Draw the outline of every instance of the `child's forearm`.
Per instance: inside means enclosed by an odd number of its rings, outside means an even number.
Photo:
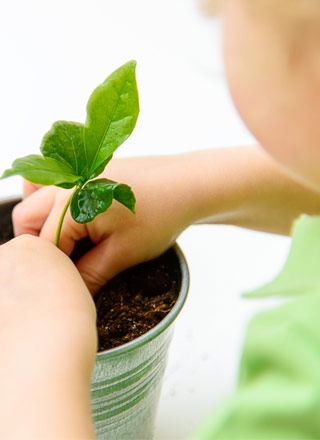
[[[0,439],[50,440],[63,439],[89,439],[94,438],[90,407],[90,380],[96,357],[97,338],[96,329],[96,312],[94,304],[88,291],[71,260],[52,244],[37,237],[24,235],[0,246],[0,345],[1,349],[0,364]]]
[[[97,245],[77,263],[77,267],[91,292],[96,293],[102,285],[121,271],[129,267],[158,256],[171,246],[177,238],[188,226],[197,223],[231,224],[253,229],[282,234],[289,235],[292,222],[303,212],[311,214],[320,213],[319,195],[304,187],[290,177],[260,149],[256,147],[218,149],[168,156],[131,158],[114,160],[106,169],[102,176],[119,182],[125,182],[131,186],[136,196],[136,214],[134,215],[117,202],[113,203],[110,209],[85,226],[74,222],[68,212],[65,218],[61,239],[62,251],[70,253],[76,241],[87,235]],[[29,233],[36,234],[51,241],[54,237],[56,226],[70,193],[64,189],[46,187],[35,191],[21,203],[16,206],[13,212],[13,222],[16,235]]]
[[[306,188],[292,178],[259,147],[243,147],[203,151],[184,155],[180,168],[185,176],[185,185],[190,188],[190,205],[193,212],[195,223],[231,224],[262,231],[287,235],[289,234],[292,222],[302,213],[320,214],[320,194]]]
[[[91,416],[90,399],[90,382],[92,367],[92,360],[85,355],[86,350],[75,340],[73,349],[69,343],[61,342],[59,326],[65,327],[57,320],[47,327],[43,326],[42,332],[37,325],[26,327],[22,333],[18,323],[16,326],[19,331],[12,330],[4,337],[0,337],[2,350],[0,366],[0,376],[2,380],[0,402],[0,439],[50,440],[63,439],[75,440],[95,438]],[[90,342],[85,341],[90,338],[83,334],[84,346]],[[64,337],[68,341],[68,334]]]

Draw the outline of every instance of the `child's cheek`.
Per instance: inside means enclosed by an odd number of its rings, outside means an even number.
[[[240,7],[242,1],[227,0],[225,15],[224,50],[225,64],[228,83],[232,97],[241,117],[248,128],[261,144],[274,158],[288,169],[296,178],[318,190],[320,189],[320,122],[319,118],[320,110],[320,80],[311,79],[304,69],[297,70],[290,65],[286,42],[280,39],[285,37],[280,31],[276,34],[271,22],[264,20],[260,21]]]
[[[289,75],[285,58],[284,47],[269,20],[261,19],[240,5],[246,2],[227,0],[225,4],[224,35],[224,55],[227,79],[234,102],[241,116],[248,127],[256,137],[268,121],[269,117],[276,112],[281,112],[286,98]]]
[[[288,76],[286,85],[281,81],[270,81],[270,77],[261,75],[258,82],[254,76],[243,74],[235,64],[235,57],[227,70],[229,88],[235,105],[243,121],[262,147],[282,165],[288,170],[293,177],[314,190],[320,191],[320,88],[314,87],[306,80],[294,81]]]

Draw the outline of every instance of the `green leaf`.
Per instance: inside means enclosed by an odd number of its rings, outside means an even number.
[[[73,187],[82,177],[74,174],[72,168],[67,165],[49,157],[43,157],[39,155],[29,155],[15,160],[12,165],[12,168],[5,171],[1,177],[4,178],[14,175],[20,175],[31,182],[39,184],[49,185],[72,184]]]
[[[91,174],[129,137],[135,126],[139,111],[139,102],[135,74],[136,61],[129,61],[114,72],[100,85],[95,89],[89,99],[87,106],[87,117],[85,127],[85,148],[87,153],[88,167],[88,173]]]
[[[88,182],[84,187],[89,189],[94,188],[105,188],[113,192],[113,198],[126,207],[134,213],[135,209],[136,200],[133,192],[130,186],[107,179],[101,178],[103,179],[98,179]]]
[[[99,187],[93,188],[87,188],[85,187],[75,192],[72,198],[70,206],[71,214],[74,220],[79,223],[87,223],[91,221],[99,214],[104,212],[111,206],[113,198],[113,191],[108,188]]]
[[[122,204],[134,213],[135,213],[135,208],[136,200],[133,192],[130,186],[129,186],[125,184],[117,184],[117,185],[114,189],[114,193],[113,197],[120,203]]]
[[[71,201],[70,208],[73,219],[79,223],[87,223],[93,220],[97,215],[106,211],[111,206],[113,199],[117,200],[129,209],[134,212],[135,202],[134,194],[129,186],[106,179],[99,179],[88,182],[85,186],[74,193]]]
[[[84,145],[84,125],[76,122],[56,121],[48,132],[44,136],[40,148],[43,156],[52,158],[72,168],[75,175],[85,176],[87,172],[87,162],[86,151]]]
[[[95,169],[93,173],[89,175],[87,180],[89,180],[93,179],[101,174],[104,170],[107,164],[109,163],[113,156],[111,155],[99,166]]]
[[[56,184],[56,186],[64,189],[70,189],[74,187],[76,185],[73,183],[64,183],[60,184]]]

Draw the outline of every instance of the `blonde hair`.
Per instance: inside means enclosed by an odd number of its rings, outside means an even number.
[[[215,16],[221,12],[222,0],[200,0],[200,4],[202,9],[207,15],[211,16]]]
[[[320,0],[243,0],[249,5],[249,9],[260,17],[262,16],[272,21],[284,42],[286,43],[291,62],[296,65],[304,61],[308,58],[319,65],[320,41]]]
[[[277,30],[281,34],[281,38],[286,42],[291,55],[291,60],[297,60],[302,58],[305,52],[315,51],[320,54],[320,0],[231,0],[234,1],[241,1],[250,13],[256,15],[258,19],[270,20]],[[210,15],[215,15],[223,10],[223,5],[226,0],[200,0],[206,12]]]
[[[320,5],[319,0],[250,0],[246,0],[246,4],[251,4],[251,7],[261,11],[270,12],[277,15],[287,19],[297,19],[301,20],[306,19],[310,20],[320,13]]]
[[[296,23],[295,24],[303,22],[320,27],[320,0],[242,0],[246,6],[248,6],[252,12],[262,14],[266,17],[280,18],[286,22]],[[206,11],[211,14],[215,14],[221,12],[225,0],[200,0],[201,4]]]

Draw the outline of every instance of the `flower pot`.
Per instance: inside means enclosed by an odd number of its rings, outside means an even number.
[[[171,251],[181,274],[178,299],[169,313],[154,327],[150,331],[128,343],[106,351],[97,353],[96,361],[92,375],[91,396],[92,414],[98,439],[119,440],[125,439],[136,440],[151,439],[153,435],[153,427],[161,388],[161,384],[165,369],[168,351],[173,331],[173,322],[183,306],[187,295],[189,283],[189,274],[186,261],[178,245],[174,245]],[[12,199],[0,202],[0,227],[10,220],[12,208],[20,199]]]

